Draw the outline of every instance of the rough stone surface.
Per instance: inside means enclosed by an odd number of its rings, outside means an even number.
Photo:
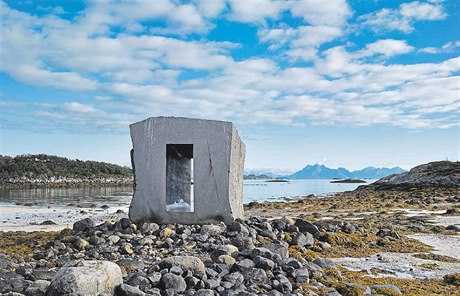
[[[116,296],[143,296],[146,294],[138,288],[126,284],[122,284],[116,288]]]
[[[243,170],[245,154],[245,148],[234,125],[228,122],[184,118],[162,117],[154,117],[131,125],[130,127],[133,144],[133,165],[135,173],[135,185],[134,194],[130,207],[129,216],[134,223],[153,222],[164,224],[168,223],[201,224],[222,222],[229,224],[233,222],[238,218],[243,218],[242,193]],[[172,198],[166,192],[167,165],[166,156],[167,144],[193,144],[193,164],[194,200],[193,211],[172,212],[166,210],[167,200]],[[179,188],[177,192],[182,192],[184,188]],[[183,200],[187,201],[186,195]]]
[[[161,268],[170,268],[174,266],[178,266],[182,268],[184,270],[189,270],[193,272],[195,274],[204,274],[206,271],[204,263],[198,258],[193,256],[173,256],[164,259],[159,262],[158,265]]]
[[[375,182],[369,186],[378,189],[407,188],[419,186],[417,187],[452,187],[456,188],[460,187],[460,162],[444,161],[438,161],[436,162],[432,162],[414,167],[410,171],[399,174],[395,174],[382,178]]]
[[[181,292],[185,291],[187,286],[185,281],[181,276],[170,273],[167,273],[161,277],[161,282],[163,289],[173,289],[175,293],[176,292]]]
[[[88,296],[104,294],[105,293],[113,295],[115,288],[123,282],[120,267],[114,263],[107,261],[77,261],[71,262],[62,267],[53,279],[47,291],[47,296],[54,296],[70,294],[75,295]]]

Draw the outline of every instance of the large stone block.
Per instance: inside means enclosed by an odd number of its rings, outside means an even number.
[[[131,135],[133,145],[132,162],[135,173],[135,185],[133,198],[130,206],[129,217],[135,223],[149,222],[166,223],[201,224],[223,222],[228,224],[244,215],[242,202],[245,147],[238,135],[237,129],[231,122],[169,117],[153,117],[137,123],[130,125]]]

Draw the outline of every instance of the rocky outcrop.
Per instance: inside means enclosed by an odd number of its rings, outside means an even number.
[[[443,161],[439,161],[420,165],[415,167],[408,172],[388,176],[381,179],[370,185],[369,188],[378,189],[390,189],[394,188],[405,189],[416,187],[447,187],[451,188],[460,187],[460,162]]]

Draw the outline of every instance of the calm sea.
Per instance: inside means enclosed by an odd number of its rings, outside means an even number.
[[[92,205],[100,206],[104,204],[108,205],[112,208],[121,207],[126,207],[130,202],[132,194],[132,189],[129,185],[125,187],[104,187],[60,188],[17,189],[0,189],[0,206],[15,206],[27,203],[31,203],[38,206],[49,205],[60,207],[73,206],[89,207]],[[260,202],[282,200],[297,198],[311,194],[322,196],[332,193],[353,190],[362,184],[330,183],[330,180],[292,180],[288,182],[267,182],[263,180],[245,180],[243,198],[244,203],[248,203],[254,201]],[[368,180],[369,184],[375,180]]]

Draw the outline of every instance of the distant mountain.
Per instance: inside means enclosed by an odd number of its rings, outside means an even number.
[[[301,170],[289,176],[290,179],[323,179],[344,178],[352,178],[351,173],[347,170],[343,168],[335,169],[330,169],[323,165],[315,164],[317,165],[308,165]]]
[[[398,167],[390,168],[376,168],[371,166],[361,170],[357,170],[352,172],[354,178],[363,178],[378,179],[394,174],[398,174],[402,173],[406,171]]]
[[[346,169],[341,167],[337,169],[332,169],[327,167],[323,165],[315,164],[317,165],[308,165],[302,169],[287,177],[290,179],[327,179],[342,178],[340,179],[349,178],[359,178],[378,179],[392,174],[396,174],[401,173],[406,171],[398,167],[392,168],[382,168],[368,167],[363,169],[350,172],[350,171]]]

